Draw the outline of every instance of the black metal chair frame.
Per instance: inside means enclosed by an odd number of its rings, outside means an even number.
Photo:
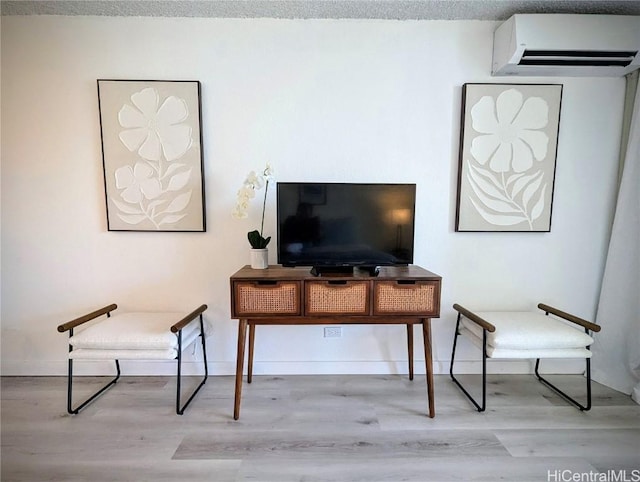
[[[207,309],[207,305],[203,305],[170,327],[171,332],[177,334],[178,344],[177,351],[176,414],[183,415],[185,410],[208,379],[208,370],[203,317],[202,313]],[[181,385],[182,375],[182,329],[197,317],[199,317],[200,332],[199,336],[201,340],[205,374],[199,385],[194,389],[186,402],[182,405]],[[117,383],[121,375],[119,360],[115,360],[117,375],[97,391],[82,402],[75,408],[73,408],[73,358],[68,359],[67,413],[74,415],[78,413],[107,390]],[[112,311],[117,308],[117,304],[112,304],[57,327],[59,332],[69,331],[69,338],[71,338],[75,327],[105,314],[109,318]],[[73,352],[73,347],[69,343],[69,353]]]
[[[453,308],[458,312],[454,338],[449,373],[452,380],[458,386],[479,412],[484,412],[486,408],[486,378],[487,346],[487,332],[495,332],[495,326],[472,312],[455,303]],[[454,375],[453,370],[457,341],[460,334],[459,328],[462,315],[477,324],[483,329],[482,344],[482,398],[480,403],[471,395]],[[535,376],[543,384],[554,391],[568,402],[583,411],[591,410],[591,369],[590,358],[586,357],[586,394],[587,401],[585,406],[540,375],[539,370],[540,358],[536,358],[535,369]],[[582,326],[587,334],[591,331],[596,332],[600,331],[600,326],[587,321],[570,314],[541,303],[537,307],[544,311],[547,316],[551,313],[573,323]]]

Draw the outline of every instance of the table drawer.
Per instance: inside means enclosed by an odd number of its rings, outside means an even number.
[[[297,281],[237,281],[233,283],[234,294],[233,307],[234,317],[239,318],[250,316],[301,315],[301,283]]]
[[[325,281],[311,281],[305,282],[305,315],[369,315],[370,283],[367,281],[345,281],[327,280]]]
[[[428,317],[435,317],[439,316],[439,283],[432,281],[417,281],[404,280],[402,281],[374,281],[374,294],[373,309],[374,315],[422,315]]]

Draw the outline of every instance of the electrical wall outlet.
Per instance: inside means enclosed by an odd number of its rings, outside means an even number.
[[[324,336],[325,338],[336,337],[341,337],[342,333],[341,332],[341,327],[339,326],[334,326],[330,327],[324,327]]]

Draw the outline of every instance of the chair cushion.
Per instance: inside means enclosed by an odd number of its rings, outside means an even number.
[[[174,360],[177,356],[177,349],[151,350],[138,350],[129,349],[121,350],[99,349],[85,349],[81,348],[72,350],[69,354],[69,358],[73,359],[94,360]]]
[[[584,348],[592,344],[594,340],[581,329],[575,328],[556,318],[539,313],[531,312],[474,312],[479,316],[495,326],[496,330],[492,333],[487,332],[487,344],[495,349],[516,350],[548,350],[552,349],[561,350],[577,348]],[[460,324],[481,340],[482,336],[482,328],[464,316]]]
[[[487,357],[497,359],[525,359],[548,358],[591,358],[592,352],[585,347],[577,348],[550,348],[528,349],[520,349],[498,348],[488,344],[487,347]],[[465,336],[471,340],[478,348],[482,349],[482,338],[477,335],[464,327],[460,329],[460,334]]]
[[[117,314],[107,317],[79,332],[70,338],[69,343],[76,349],[111,350],[177,350],[178,342],[177,335],[170,331],[171,326],[182,319],[188,313],[151,313],[147,312],[139,313],[134,312]],[[199,325],[197,318],[182,330],[183,344],[183,350],[199,335]]]

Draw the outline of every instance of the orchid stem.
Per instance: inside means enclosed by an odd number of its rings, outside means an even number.
[[[267,195],[268,190],[269,180],[266,181],[263,203],[262,215],[261,224],[260,234],[261,238],[263,237],[263,233],[264,219],[266,203]]]

